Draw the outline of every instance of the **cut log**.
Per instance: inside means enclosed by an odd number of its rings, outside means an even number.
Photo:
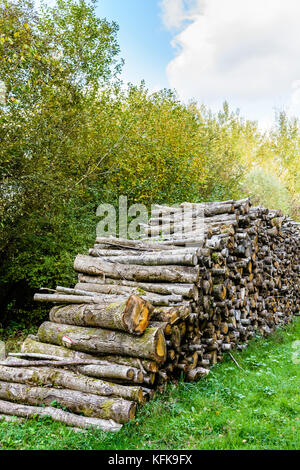
[[[136,368],[131,367],[123,365],[112,363],[104,363],[101,365],[95,365],[77,366],[73,369],[86,376],[102,379],[106,379],[118,383],[129,383],[142,384],[144,379],[144,375],[141,371]]]
[[[112,420],[106,420],[76,415],[72,413],[64,411],[60,409],[48,406],[46,407],[31,406],[13,403],[8,401],[0,400],[0,413],[11,416],[16,416],[28,419],[29,418],[34,418],[37,416],[49,416],[53,420],[77,428],[92,428],[99,429],[105,432],[117,432],[122,428],[122,424],[117,423]]]
[[[154,321],[166,322],[172,324],[178,323],[182,316],[182,312],[181,312],[180,308],[173,307],[171,308],[155,308],[154,312],[152,317]],[[187,316],[188,315],[187,310],[185,310],[185,315]]]
[[[101,261],[101,258],[94,258],[89,256],[79,255],[75,258],[74,267],[75,271],[92,275],[97,275],[108,276],[114,279],[124,279],[136,281],[167,281],[177,283],[196,283],[199,278],[199,270],[197,267],[175,266],[148,266],[126,265],[115,263],[109,263]]]
[[[27,361],[19,360],[19,366],[15,368],[0,366],[0,380],[2,381],[33,385],[45,385],[55,387],[61,387],[69,389],[97,395],[109,397],[109,396],[118,397],[141,403],[143,398],[142,389],[139,387],[124,386],[116,384],[112,384],[101,380],[95,380],[73,372],[65,370],[58,370],[50,367],[36,368],[25,368],[21,366]]]
[[[209,373],[209,369],[205,369],[200,367],[193,369],[187,371],[186,375],[186,379],[191,382],[197,381],[200,377],[204,377],[208,375]]]
[[[123,294],[131,292],[131,289],[135,289],[137,295],[141,296],[147,292],[151,292],[164,295],[178,295],[196,300],[198,299],[198,290],[194,284],[186,284],[152,283],[129,281],[121,279],[119,280],[107,278],[95,277],[82,274],[78,275],[79,283],[76,284],[76,289],[87,290],[100,293],[113,294],[119,293]],[[122,288],[126,289],[123,292]]]
[[[118,296],[98,295],[94,293],[88,293],[87,291],[86,296],[81,295],[71,295],[59,293],[49,294],[34,294],[34,300],[36,301],[49,303],[49,302],[61,304],[88,304],[111,303],[121,303],[126,302],[128,296]]]
[[[43,343],[29,337],[23,342],[21,349],[23,353],[29,353],[50,354],[50,355],[72,359],[95,359],[112,363],[111,366],[114,370],[115,365],[122,365],[127,367],[127,373],[129,368],[144,369],[149,372],[157,372],[158,368],[157,363],[154,361],[144,359],[129,357],[112,355],[96,356],[81,352],[71,350],[67,348],[46,343]],[[122,379],[128,379],[127,375],[122,374]],[[115,375],[110,378],[116,378]]]
[[[123,256],[103,257],[100,259],[104,262],[125,264],[128,265],[155,266],[177,265],[180,266],[197,266],[197,255],[190,253],[182,254],[172,254],[174,255],[166,254],[141,254],[138,256]]]
[[[132,240],[110,237],[109,238],[103,237],[96,237],[96,244],[103,244],[111,247],[115,247],[128,249],[128,248],[136,250],[145,251],[151,251],[149,250],[157,251],[168,250],[173,248],[171,247],[165,246],[159,242],[157,243],[150,241],[152,240],[147,240],[146,244],[140,240]]]
[[[151,250],[147,251],[129,250],[123,249],[101,249],[102,245],[95,244],[93,249],[89,250],[89,256],[102,257],[129,256],[134,256],[136,257],[142,255],[140,254],[147,255],[155,255],[156,257],[166,255],[168,256],[184,254],[194,254],[197,256],[199,256],[201,252],[201,248],[191,247],[182,247],[184,248],[176,247],[173,249],[164,249],[161,251],[155,251]]]
[[[50,405],[55,401],[67,408],[71,411],[79,414],[83,413],[84,416],[105,419],[112,419],[117,422],[122,424],[126,423],[135,416],[136,410],[136,403],[122,399],[108,398],[76,391],[73,390],[37,387],[14,383],[0,381],[0,398],[4,400],[20,403],[34,405]]]
[[[68,347],[71,349],[89,353],[127,355],[133,357],[139,357],[147,359],[152,359],[160,363],[166,362],[166,346],[163,332],[158,328],[148,328],[142,337],[137,337],[121,332],[94,328],[72,327],[68,325],[57,324],[49,322],[44,322],[38,330],[38,337],[40,341]]]
[[[50,312],[50,320],[53,322],[81,326],[92,326],[110,329],[122,330],[130,333],[139,335],[143,334],[149,323],[149,315],[151,308],[146,301],[135,295],[131,295],[126,302],[120,303],[113,303],[89,305],[80,305],[58,306],[54,307]]]
[[[173,294],[169,295],[160,295],[150,292],[144,292],[140,289],[136,288],[132,288],[120,286],[109,286],[97,284],[92,285],[90,284],[81,284],[82,289],[86,288],[89,289],[94,289],[95,293],[91,294],[97,296],[99,291],[108,291],[112,294],[112,290],[116,293],[122,294],[127,296],[130,295],[137,295],[146,302],[150,303],[154,306],[167,306],[173,303],[183,302],[182,296]],[[99,303],[101,302],[101,298],[99,298]],[[123,291],[126,289],[126,292]]]

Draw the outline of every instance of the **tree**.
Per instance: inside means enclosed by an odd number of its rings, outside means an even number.
[[[43,264],[47,262],[47,255],[52,254],[51,237],[61,235],[60,242],[65,252],[73,234],[63,234],[65,222],[63,215],[68,212],[73,214],[73,227],[76,221],[74,202],[80,197],[80,179],[99,158],[98,153],[90,153],[86,144],[89,131],[90,107],[102,86],[119,72],[122,61],[117,60],[119,49],[116,38],[118,26],[96,17],[95,2],[88,3],[84,0],[58,0],[54,8],[44,7],[37,12],[30,0],[0,0],[0,81],[4,90],[0,107],[0,215],[1,222],[0,245],[0,277],[5,283],[5,293],[9,292],[8,286],[18,282],[38,283],[42,280]],[[41,263],[39,271],[35,265],[30,269],[33,253]],[[59,272],[58,265],[51,263],[53,274]]]

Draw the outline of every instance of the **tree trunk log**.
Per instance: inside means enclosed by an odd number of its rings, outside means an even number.
[[[50,319],[52,322],[79,326],[89,326],[100,327],[108,329],[114,329],[128,332],[132,334],[140,335],[143,334],[149,323],[149,307],[146,301],[135,295],[131,295],[126,302],[120,303],[113,303],[89,305],[80,305],[58,306],[54,307],[50,312]]]
[[[87,296],[79,295],[72,295],[56,293],[50,294],[34,294],[34,301],[44,302],[48,303],[49,302],[61,304],[88,304],[111,303],[121,303],[126,302],[128,296],[115,296],[103,295],[91,293],[86,292]]]
[[[157,251],[168,250],[176,248],[176,245],[175,247],[164,245],[158,242],[153,242],[148,239],[146,243],[140,240],[135,240],[121,239],[112,237],[108,238],[104,237],[96,237],[96,244],[103,244],[108,246],[129,249],[127,248],[142,251],[151,251],[149,250]]]
[[[184,254],[176,254],[172,255],[166,254],[143,254],[143,253],[137,256],[122,256],[102,257],[101,260],[108,263],[117,263],[129,265],[154,266],[165,266],[169,265],[186,266],[197,266],[197,255],[190,253]]]
[[[53,387],[61,387],[86,393],[109,397],[109,396],[118,397],[141,403],[143,398],[142,389],[139,387],[124,386],[116,384],[112,384],[99,379],[95,380],[67,370],[59,370],[50,367],[36,368],[21,367],[28,361],[19,360],[20,365],[16,368],[0,366],[0,380],[2,381],[26,384],[36,386],[49,385]]]
[[[101,248],[103,246],[95,244],[93,248],[89,250],[89,255],[97,257],[105,257],[128,256],[133,256],[138,257],[142,254],[143,255],[149,255],[158,257],[159,256],[168,256],[186,254],[194,254],[199,257],[201,249],[194,247],[182,247],[184,248],[176,247],[173,249],[165,249],[161,251],[155,251],[151,250],[147,251],[129,250],[123,249],[110,249],[106,250]]]
[[[152,359],[160,363],[166,361],[166,346],[163,332],[158,328],[148,328],[142,337],[137,337],[121,332],[92,328],[74,327],[48,322],[44,322],[40,327],[38,331],[38,336],[40,341],[68,347],[75,350],[89,353],[127,355],[133,357],[139,357],[147,359]]]
[[[54,345],[40,342],[34,339],[27,337],[23,343],[21,349],[22,353],[32,353],[49,354],[55,356],[73,359],[95,359],[99,361],[105,361],[109,363],[112,363],[111,366],[122,365],[128,368],[143,369],[149,372],[157,372],[158,366],[155,361],[131,357],[119,356],[113,355],[95,356],[85,353],[71,350],[64,347]],[[128,377],[121,376],[123,379]]]
[[[122,399],[108,398],[71,390],[50,388],[36,387],[20,384],[0,381],[0,398],[4,400],[20,403],[34,405],[39,405],[43,404],[50,405],[54,401],[56,401],[73,412],[80,414],[82,413],[86,416],[104,419],[112,419],[117,422],[123,424],[134,418],[136,411],[136,403]]]
[[[31,406],[13,403],[6,401],[0,400],[0,413],[11,416],[16,416],[28,419],[37,416],[50,416],[55,421],[77,428],[92,428],[99,429],[105,432],[117,432],[122,428],[122,424],[117,423],[112,420],[106,420],[76,415],[53,407],[45,407]]]
[[[198,290],[194,284],[147,283],[113,279],[107,278],[103,279],[100,277],[95,277],[79,274],[79,281],[74,288],[78,289],[91,291],[97,293],[114,294],[118,293],[123,294],[127,293],[128,295],[133,292],[143,297],[144,292],[151,292],[164,295],[176,295],[195,299],[193,300],[198,300]]]
[[[143,300],[149,304],[149,303],[155,306],[167,306],[173,303],[179,303],[183,301],[182,295],[161,295],[150,292],[144,292],[140,289],[136,288],[132,288],[120,286],[108,286],[97,284],[85,284],[81,284],[82,288],[93,289],[96,291],[113,291],[127,296],[130,295],[137,295]],[[100,296],[100,293],[95,292],[91,294],[93,295]],[[151,308],[149,306],[149,311]],[[126,289],[126,292],[123,290]]]
[[[188,370],[186,374],[186,379],[191,382],[193,382],[199,380],[200,377],[204,377],[208,375],[210,370],[199,367],[191,370]]]
[[[199,270],[197,267],[175,266],[146,266],[126,265],[104,262],[97,258],[82,255],[78,255],[75,260],[74,265],[75,271],[93,275],[97,275],[108,276],[115,279],[123,278],[124,279],[138,281],[163,281],[187,283],[189,284],[198,282],[199,276]]]

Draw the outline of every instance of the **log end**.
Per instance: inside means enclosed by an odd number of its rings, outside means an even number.
[[[167,354],[165,337],[162,331],[163,330],[158,330],[158,336],[156,345],[156,349],[155,351],[159,362],[165,362]]]
[[[132,295],[128,298],[125,309],[124,322],[129,332],[139,335],[143,334],[149,324],[150,314],[150,310],[147,302],[140,297],[136,295]]]

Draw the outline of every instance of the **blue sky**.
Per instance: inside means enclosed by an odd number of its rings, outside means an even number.
[[[170,43],[172,38],[171,34],[162,23],[161,18],[161,11],[158,0],[99,0],[99,5],[97,9],[100,17],[106,17],[109,21],[113,20],[117,22],[120,28],[119,35],[119,41],[121,48],[121,55],[125,60],[125,64],[122,75],[125,82],[130,82],[137,83],[145,79],[149,88],[153,89],[169,87],[169,83],[166,74],[166,66],[171,61],[174,56],[174,52]]]
[[[125,61],[122,77],[124,81],[137,84],[144,78],[150,91],[166,87],[176,90],[180,99],[186,102],[194,99],[215,111],[219,110],[226,99],[233,109],[239,108],[242,116],[258,121],[262,128],[269,128],[274,119],[275,110],[286,110],[290,116],[300,117],[300,31],[299,27],[300,9],[300,0],[120,0],[99,0],[98,15],[115,21],[120,25],[119,39],[121,54]]]
[[[289,116],[300,118],[300,30],[299,26],[300,8],[300,0],[98,0],[97,14],[101,17],[116,21],[120,28],[118,38],[121,49],[121,55],[125,60],[122,76],[123,81],[138,84],[144,79],[148,88],[153,91],[163,88],[170,88],[176,91],[180,99],[186,103],[192,100],[205,105],[215,112],[219,111],[225,100],[229,102],[231,109],[239,109],[242,116],[248,119],[257,120],[261,128],[268,129],[274,122],[275,111],[285,110]],[[52,5],[56,0],[48,0]]]

